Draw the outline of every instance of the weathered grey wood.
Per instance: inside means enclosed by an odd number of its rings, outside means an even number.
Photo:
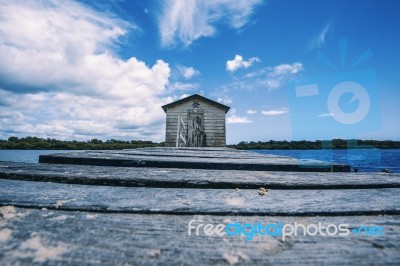
[[[139,167],[135,168],[117,167],[112,168],[101,166],[20,163],[0,162],[0,178],[33,181],[38,181],[94,185],[123,186],[175,187],[188,188],[221,188],[231,189],[240,188],[257,189],[261,187],[273,189],[333,189],[338,188],[342,189],[395,188],[400,188],[400,174],[366,173],[316,173],[294,172],[277,172],[218,170],[192,169],[181,169],[145,168]]]
[[[35,264],[58,265],[272,265],[286,265],[290,264],[303,265],[398,265],[400,261],[400,220],[398,216],[312,217],[262,217],[186,215],[180,216],[76,212],[77,211],[43,210],[24,209],[2,206],[0,218],[0,262],[5,265],[30,265]],[[384,228],[384,237],[357,236],[356,235],[327,237],[317,235],[312,237],[301,235],[290,237],[285,240],[273,237],[256,237],[247,242],[243,237],[193,235],[189,236],[187,232],[188,222],[193,219],[214,225],[237,221],[241,223],[272,222],[297,223],[349,224],[351,229],[362,225],[371,226],[376,225]]]
[[[350,165],[334,164],[313,160],[301,160],[282,156],[264,155],[247,152],[237,152],[230,148],[227,152],[208,150],[184,150],[184,152],[177,152],[175,148],[156,148],[154,152],[150,152],[151,148],[137,152],[131,150],[108,152],[94,151],[66,153],[51,155],[41,155],[39,159],[40,163],[71,164],[91,165],[110,166],[133,167],[183,168],[218,170],[242,170],[265,171],[284,171],[307,172],[346,172],[350,171]],[[172,155],[178,153],[179,156]],[[164,156],[170,153],[170,156]],[[216,156],[217,152],[221,154]]]
[[[190,129],[188,118],[188,113],[193,113],[193,110],[197,111],[201,113],[204,131],[205,139],[205,145],[209,147],[221,147],[225,146],[225,115],[229,108],[198,95],[194,95],[185,100],[180,100],[178,104],[163,106],[164,111],[166,112],[166,146],[173,147],[176,145],[177,126],[177,120],[179,116],[182,116],[186,127]],[[194,108],[192,105],[194,100],[200,104],[199,108]]]
[[[206,146],[206,142],[204,128],[204,122],[203,118],[204,114],[202,113],[188,113],[188,136],[187,140],[188,140],[187,146],[190,147],[202,147]]]
[[[400,263],[400,175],[375,173],[325,173],[210,170],[210,162],[227,162],[235,165],[271,162],[291,165],[294,159],[276,156],[268,156],[222,148],[196,148],[174,149],[156,148],[118,151],[74,152],[66,156],[86,160],[115,160],[127,164],[136,162],[139,167],[134,168],[63,164],[32,164],[0,162],[0,242],[0,264],[35,264],[58,265],[62,264],[141,265],[157,264],[162,265],[225,265],[234,264],[257,265],[280,264],[375,265]],[[350,224],[350,229],[363,225],[370,226],[376,225],[384,228],[384,237],[360,236],[293,236],[285,240],[271,237],[257,237],[247,242],[244,237],[214,236],[187,236],[187,225],[192,218],[199,222],[217,224],[238,221],[242,223],[255,223],[259,221],[309,224],[314,223]],[[205,164],[206,169],[152,168],[146,163],[153,160],[179,166],[178,162]],[[267,193],[259,187],[268,188]],[[319,165],[317,161],[310,162]]]
[[[110,151],[99,151],[102,152],[107,152],[123,154],[151,155],[152,156],[166,156],[193,157],[200,158],[204,157],[209,158],[252,158],[259,157],[257,158],[272,157],[278,157],[273,155],[263,154],[241,150],[238,150],[230,148],[218,148],[204,147],[200,148],[192,147],[171,148],[161,147],[155,147],[153,148],[148,148],[130,149]],[[283,156],[277,156],[279,157],[285,157]]]
[[[154,188],[132,187],[119,187],[76,185],[54,183],[8,180],[0,179],[0,205],[12,205],[22,207],[45,208],[55,208],[65,210],[99,211],[137,213],[174,214],[255,215],[292,215],[296,216],[335,215],[367,215],[400,214],[400,196],[399,189],[393,188],[376,189],[328,190],[276,190],[270,189],[266,195],[260,195],[260,191],[255,189],[230,190],[220,189]]]

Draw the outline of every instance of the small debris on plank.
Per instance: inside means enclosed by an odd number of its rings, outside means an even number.
[[[151,257],[156,257],[160,255],[161,254],[161,250],[159,249],[151,249],[147,251],[147,254]]]
[[[59,207],[63,206],[64,203],[66,203],[62,200],[58,200],[54,205],[54,206],[57,210]]]
[[[88,219],[94,219],[99,215],[95,214],[86,214],[85,218]]]
[[[225,253],[224,252],[223,257],[229,264],[230,265],[236,265],[239,261],[239,257],[234,255],[230,255],[230,254]]]
[[[262,187],[260,187],[258,193],[258,194],[263,196],[266,195],[267,195],[268,191],[266,188]]]

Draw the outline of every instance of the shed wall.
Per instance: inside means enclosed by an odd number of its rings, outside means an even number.
[[[202,109],[204,113],[204,132],[206,135],[206,147],[221,147],[225,146],[226,142],[225,114],[225,110],[224,110],[204,101],[196,99],[200,104],[199,109]],[[181,115],[187,129],[187,117],[188,111],[193,109],[192,105],[193,101],[188,101],[181,104],[166,110],[166,147],[176,147],[176,139],[178,123],[178,119],[179,115]]]

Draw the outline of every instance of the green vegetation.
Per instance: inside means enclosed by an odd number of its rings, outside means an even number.
[[[272,140],[265,142],[257,141],[259,142],[245,142],[243,141],[236,145],[228,145],[228,147],[239,149],[258,149],[281,150],[293,150],[297,149],[299,150],[322,149],[368,149],[372,148],[387,149],[400,149],[400,141],[394,141],[386,140],[382,141],[374,140],[350,140],[335,139],[331,140],[326,140],[308,141],[304,140],[298,141],[276,141]]]
[[[164,143],[157,143],[150,141],[133,140],[131,141],[124,141],[112,139],[110,140],[104,141],[97,139],[93,139],[89,141],[64,141],[53,139],[48,138],[46,139],[28,136],[24,138],[12,137],[8,138],[8,140],[0,140],[0,149],[26,149],[49,150],[114,150],[119,149],[138,148],[147,147],[164,146]]]
[[[94,139],[87,141],[64,141],[47,138],[48,139],[27,136],[26,138],[11,137],[6,140],[0,140],[0,149],[26,149],[49,150],[111,150],[148,147],[165,146],[164,142],[158,143],[150,141],[133,140],[129,141],[124,141],[112,139],[105,141]],[[304,140],[300,141],[276,141],[272,140],[265,142],[257,141],[245,142],[243,141],[235,145],[228,145],[228,147],[239,149],[252,149],[289,150],[298,149],[302,150],[317,149],[366,149],[370,148],[389,149],[400,149],[400,141],[391,141],[387,140],[383,141],[371,140],[349,140],[336,139],[332,140],[326,140],[308,141]]]

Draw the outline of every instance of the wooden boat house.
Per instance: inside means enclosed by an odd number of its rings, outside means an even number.
[[[195,94],[190,96],[168,104],[163,106],[162,107],[166,114],[166,138],[165,142],[167,147],[223,147],[226,143],[226,134],[225,117],[230,108],[227,106],[197,94]]]

